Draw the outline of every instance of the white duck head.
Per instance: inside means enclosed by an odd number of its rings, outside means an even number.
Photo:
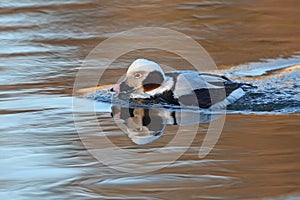
[[[137,59],[130,65],[127,71],[125,79],[121,81],[122,82],[113,89],[118,92],[131,91],[133,90],[143,92],[147,92],[151,91],[160,87],[165,80],[165,76],[163,71],[161,67],[156,63],[152,61],[145,59]]]

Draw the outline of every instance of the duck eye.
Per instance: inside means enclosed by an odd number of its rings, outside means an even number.
[[[143,75],[144,74],[138,72],[134,74],[134,78],[136,78],[137,79],[142,77]]]
[[[142,132],[143,130],[143,128],[141,127],[139,127],[135,129],[137,133],[138,132]]]

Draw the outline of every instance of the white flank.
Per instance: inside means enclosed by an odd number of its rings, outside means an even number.
[[[224,108],[229,105],[233,103],[245,95],[245,93],[242,88],[237,88],[239,89],[234,90],[226,99],[211,106],[210,105],[210,109],[220,109]]]

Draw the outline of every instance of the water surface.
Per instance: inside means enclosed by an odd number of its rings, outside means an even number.
[[[299,54],[299,2],[295,0],[283,1],[186,1],[114,1],[80,0],[57,1],[28,0],[20,2],[0,1],[0,96],[1,100],[0,151],[0,198],[5,199],[197,199],[300,199],[299,172],[299,72],[300,59]],[[74,123],[72,103],[72,90],[75,77],[82,61],[97,44],[117,32],[143,26],[156,26],[170,28],[187,34],[203,45],[213,58],[220,69],[219,73],[225,74],[231,78],[256,84],[258,89],[230,108],[221,137],[212,152],[204,159],[198,159],[199,147],[206,133],[200,131],[188,151],[171,165],[160,170],[144,174],[131,174],[118,171],[104,165],[92,156],[83,145],[77,133]],[[123,148],[135,149],[141,153],[146,150],[154,150],[165,145],[173,138],[178,126],[167,125],[163,136],[146,146],[137,146],[117,127],[108,110],[97,112],[98,122],[91,120],[95,114],[81,110],[82,122],[86,123],[86,135],[99,135],[98,121],[104,124],[103,133],[109,136],[112,142]],[[101,80],[103,84],[115,83],[124,73],[129,63],[140,55],[136,52],[123,57],[116,61],[106,77]],[[153,51],[146,57],[163,63],[176,69],[185,69],[184,61],[171,55]],[[158,158],[157,162],[150,163],[155,167],[165,163],[163,159]],[[169,149],[170,153],[178,151],[178,147],[174,146]],[[203,130],[207,129],[207,124],[203,123],[198,126]],[[119,158],[118,162],[127,163],[126,158]],[[144,159],[144,165],[150,164]]]

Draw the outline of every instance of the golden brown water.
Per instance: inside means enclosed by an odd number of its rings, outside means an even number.
[[[27,0],[18,2],[10,1],[0,1],[0,96],[1,100],[0,151],[0,199],[208,199],[300,199],[299,120],[299,76],[300,52],[299,1],[295,0],[281,1],[277,0],[227,1],[114,1],[80,0],[58,1]],[[240,80],[255,83],[267,95],[258,97],[258,101],[244,107],[245,101],[239,102],[227,116],[222,135],[211,153],[204,159],[198,159],[199,146],[203,139],[203,133],[199,132],[192,145],[186,153],[171,165],[160,170],[143,174],[130,174],[114,170],[92,157],[83,145],[76,131],[74,124],[72,104],[72,90],[75,77],[82,61],[97,44],[118,32],[137,27],[153,26],[170,28],[189,35],[205,47],[223,73]],[[167,126],[165,134],[157,140],[143,147],[133,144],[128,137],[119,130],[108,112],[97,112],[98,119],[105,124],[104,132],[109,135],[112,141],[123,148],[146,149],[151,150],[164,145],[174,137],[174,130],[179,127]],[[106,84],[114,83],[124,74],[125,68],[137,54],[132,53],[119,59],[114,66],[101,81]],[[184,69],[183,62],[169,54],[151,52],[150,58],[164,62],[177,69]],[[93,113],[83,112],[83,120],[88,123],[87,134],[100,134],[97,126],[90,120]],[[159,157],[153,166],[161,165],[165,161]],[[119,162],[127,163],[126,158],[120,158]],[[176,152],[178,148],[174,147],[169,150]],[[276,94],[279,90],[285,92]]]

